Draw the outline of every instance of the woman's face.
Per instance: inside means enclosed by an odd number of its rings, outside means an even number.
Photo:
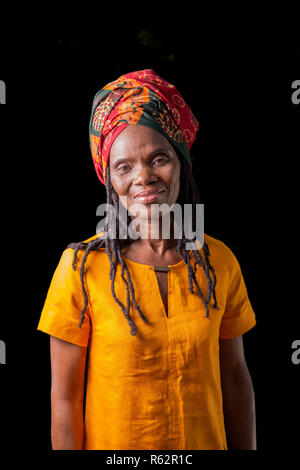
[[[149,217],[151,209],[151,204],[167,204],[171,207],[177,200],[180,189],[180,162],[175,150],[168,140],[156,130],[148,127],[136,125],[129,125],[125,130],[120,133],[113,143],[110,152],[110,176],[112,185],[117,194],[118,194],[123,206],[130,212],[130,207],[139,203],[143,213],[139,215]],[[159,190],[156,199],[142,199],[137,197],[139,192]]]

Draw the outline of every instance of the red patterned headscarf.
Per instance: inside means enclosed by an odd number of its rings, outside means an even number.
[[[123,75],[113,82],[106,85],[95,95],[90,122],[90,146],[94,165],[99,179],[105,186],[105,173],[108,162],[111,145],[119,134],[130,124],[144,125],[155,129],[165,136],[186,159],[192,165],[190,149],[196,137],[199,125],[191,110],[175,87],[160,77],[151,68]]]

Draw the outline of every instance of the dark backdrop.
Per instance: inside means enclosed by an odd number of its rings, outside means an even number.
[[[89,149],[88,126],[93,97],[100,87],[124,73],[150,67],[176,86],[190,105],[200,124],[200,131],[193,147],[194,171],[205,211],[205,232],[225,242],[238,257],[257,319],[257,326],[244,337],[245,351],[256,394],[258,445],[260,450],[296,449],[300,419],[298,388],[300,367],[291,363],[291,343],[300,337],[297,277],[294,268],[297,262],[298,228],[296,161],[299,153],[300,106],[291,103],[291,83],[300,78],[299,51],[294,44],[275,54],[267,42],[221,40],[217,47],[197,40],[197,34],[176,38],[160,34],[154,29],[132,31],[115,43],[104,41],[99,45],[96,40],[22,40],[4,44],[2,50],[4,67],[0,77],[7,85],[7,104],[1,107],[2,219],[2,305],[0,338],[7,344],[7,365],[0,365],[1,395],[0,403],[2,440],[3,446],[45,451],[50,448],[50,368],[48,335],[35,331],[52,276],[62,252],[70,242],[83,240],[94,234],[97,222],[96,207],[105,200],[105,189],[97,179]]]

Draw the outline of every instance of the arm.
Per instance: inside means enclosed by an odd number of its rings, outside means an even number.
[[[228,448],[234,450],[256,450],[256,430],[255,403],[254,392],[252,382],[244,355],[243,340],[242,335],[231,339],[219,340],[220,348],[220,366],[223,400],[223,406],[225,425],[228,443]]]
[[[87,347],[78,346],[50,336],[51,374],[51,437],[53,450],[81,450],[83,445],[83,435],[84,427],[83,410],[86,357]]]

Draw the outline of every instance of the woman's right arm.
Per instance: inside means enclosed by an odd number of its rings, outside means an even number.
[[[53,450],[82,450],[83,445],[84,427],[83,409],[84,397],[85,374],[87,347],[79,346],[62,340],[50,335],[51,375],[51,438]]]

